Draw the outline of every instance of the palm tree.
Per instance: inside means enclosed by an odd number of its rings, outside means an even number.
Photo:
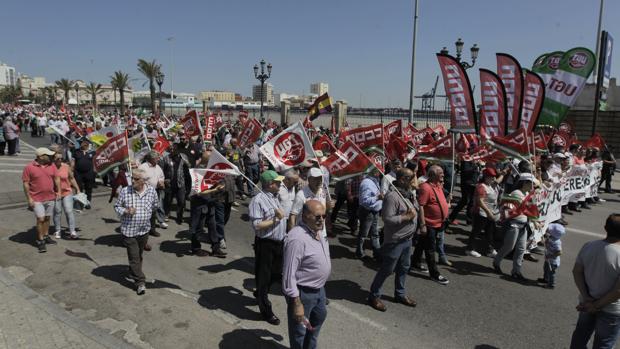
[[[130,79],[128,74],[123,72],[119,70],[114,72],[114,75],[110,77],[111,79],[111,83],[113,87],[119,90],[120,95],[121,111],[121,115],[124,115],[125,104],[124,101],[124,92],[129,86],[129,81]]]
[[[71,80],[63,78],[64,79],[57,80],[55,83],[56,86],[64,92],[64,102],[66,106],[68,104],[69,96],[69,92],[73,87],[73,83]]]
[[[94,110],[97,110],[97,95],[98,95],[103,91],[102,89],[102,85],[97,83],[91,82],[87,85],[86,84],[85,91],[91,96],[91,100]]]
[[[155,113],[155,83],[154,85],[155,77],[161,72],[161,65],[156,63],[156,60],[149,62],[143,59],[139,59],[137,64],[139,72],[143,74],[147,79],[149,83],[150,96],[151,100],[151,110]]]

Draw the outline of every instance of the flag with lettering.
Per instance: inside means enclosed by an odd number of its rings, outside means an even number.
[[[277,135],[260,147],[260,151],[274,167],[278,171],[283,171],[293,167],[301,165],[304,161],[316,158],[310,141],[300,120],[294,124]]]
[[[402,138],[392,134],[388,142],[385,147],[385,155],[389,160],[393,160],[397,159],[402,161],[408,153],[408,147],[406,142]]]
[[[521,115],[519,121],[519,126],[524,128],[529,135],[533,131],[538,121],[545,98],[545,83],[539,75],[527,69],[524,81],[524,93],[521,110]]]
[[[500,150],[485,144],[476,148],[469,154],[463,154],[461,158],[465,161],[480,161],[485,163],[490,164],[498,163],[506,159],[506,154]]]
[[[510,156],[518,158],[523,159],[530,155],[531,150],[530,149],[529,139],[527,134],[524,128],[520,128],[507,136],[496,136],[491,138],[487,140],[487,143],[493,147],[498,149]]]
[[[314,140],[313,149],[322,151],[325,154],[330,154],[336,151],[337,149],[336,147],[331,140],[326,134],[325,134]]]
[[[93,159],[93,165],[95,172],[99,175],[103,175],[115,167],[127,162],[129,156],[128,141],[126,133],[121,133],[110,138],[95,151],[95,155]]]
[[[497,74],[501,80],[504,86],[506,94],[506,105],[507,111],[505,124],[506,126],[506,134],[515,130],[519,127],[519,118],[521,114],[522,99],[524,87],[522,67],[519,62],[511,55],[504,53],[496,53],[497,69]]]
[[[474,100],[469,79],[464,69],[454,57],[446,54],[436,53],[442,73],[446,95],[450,104],[451,120],[451,129],[457,132],[468,133],[475,133],[477,129],[475,106]]]
[[[329,172],[334,180],[342,180],[366,173],[374,168],[374,164],[358,146],[353,141],[346,141],[340,146],[339,150],[333,153],[325,160],[321,162],[321,163]]]
[[[239,137],[239,147],[244,147],[257,141],[260,137],[262,133],[262,125],[259,121],[255,119],[251,119],[244,124],[244,128]]]
[[[237,176],[242,174],[239,169],[216,150],[213,150],[209,157],[206,168],[195,169],[190,169],[191,183],[191,193],[199,193],[205,190],[210,189],[219,184],[223,180],[226,175],[232,175]]]
[[[217,130],[216,122],[217,118],[217,117],[213,114],[209,116],[205,116],[205,120],[204,141],[207,142],[213,142],[214,138],[214,134]],[[220,120],[221,122],[221,116],[220,118],[219,116]]]
[[[351,141],[355,143],[359,148],[363,150],[374,146],[383,147],[383,124],[373,124],[375,125],[366,126],[348,130],[345,130],[340,133],[339,138],[341,142]]]
[[[480,134],[487,137],[502,136],[506,136],[506,120],[507,116],[506,99],[506,92],[500,77],[490,70],[484,69],[480,69],[481,98],[480,121]]]
[[[199,119],[196,110],[190,110],[179,122],[183,129],[186,136],[189,137],[197,136],[202,134],[202,131]]]
[[[427,145],[421,146],[418,150],[418,156],[423,159],[453,160],[453,154],[454,156],[453,135],[449,134]]]
[[[597,148],[601,151],[605,146],[605,142],[601,136],[597,133],[595,133],[592,137],[584,142],[583,143],[586,148]]]
[[[384,138],[384,143],[388,143],[390,139],[390,136],[394,135],[398,137],[402,137],[402,131],[401,120],[395,120],[385,125],[384,126],[383,132]]]

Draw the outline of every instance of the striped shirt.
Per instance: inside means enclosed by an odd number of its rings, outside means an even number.
[[[252,198],[249,207],[249,216],[255,233],[258,238],[269,239],[277,241],[283,241],[286,235],[287,217],[280,221],[274,226],[261,230],[257,229],[257,226],[260,222],[268,220],[273,220],[275,216],[275,208],[282,209],[281,205],[276,196],[268,192],[260,192]]]
[[[150,219],[153,212],[157,209],[159,201],[155,189],[151,186],[145,183],[145,187],[142,193],[139,193],[133,189],[133,186],[124,187],[121,191],[114,207],[116,212],[121,218],[121,233],[127,237],[133,237],[145,235],[150,231]],[[133,206],[136,210],[134,215],[125,214],[125,209]]]

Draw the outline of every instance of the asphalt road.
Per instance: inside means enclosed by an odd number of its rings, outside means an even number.
[[[288,347],[285,302],[278,287],[274,287],[271,298],[276,313],[284,322],[279,326],[272,326],[261,320],[251,292],[253,287],[253,235],[246,217],[247,201],[238,207],[226,228],[229,257],[225,259],[188,256],[189,240],[187,223],[181,226],[171,223],[167,230],[160,230],[162,237],[150,239],[154,250],[145,254],[145,273],[153,280],[144,297],[136,296],[130,284],[121,278],[128,262],[117,231],[118,220],[106,198],[94,198],[93,210],[76,215],[83,239],[77,241],[62,240],[45,254],[38,254],[32,243],[34,237],[32,213],[24,208],[0,211],[0,266],[11,271],[27,285],[84,320],[94,324],[141,348],[275,348]],[[328,348],[567,348],[577,317],[576,306],[577,292],[572,280],[571,271],[578,250],[585,242],[604,237],[603,224],[608,214],[620,211],[618,194],[601,194],[607,201],[579,214],[565,217],[569,223],[563,243],[564,250],[555,290],[538,287],[535,282],[517,283],[493,273],[490,257],[475,258],[464,255],[464,242],[470,227],[458,226],[446,237],[446,249],[454,267],[439,267],[450,280],[448,287],[436,284],[421,274],[407,278],[407,292],[419,302],[415,309],[390,302],[393,292],[393,276],[384,285],[387,313],[377,312],[364,303],[377,266],[354,259],[354,237],[346,232],[330,240],[333,272],[327,284],[328,317],[320,335],[320,347]],[[523,274],[532,281],[542,276],[542,264],[525,261]],[[45,140],[25,140],[37,147]],[[510,261],[504,260],[503,269],[510,270]]]

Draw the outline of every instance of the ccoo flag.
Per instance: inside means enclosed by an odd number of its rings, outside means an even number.
[[[506,93],[507,116],[506,121],[506,134],[518,128],[519,117],[521,114],[521,102],[523,94],[523,72],[520,64],[515,58],[508,54],[502,53],[496,53],[497,67],[497,73],[505,87]]]
[[[450,55],[438,53],[437,56],[442,73],[444,82],[444,87],[450,104],[451,114],[451,129],[457,132],[472,133],[476,132],[476,117],[474,100],[469,79],[464,69],[456,59]]]
[[[507,113],[506,106],[506,92],[504,86],[500,77],[491,71],[486,69],[480,69],[481,97],[482,104],[480,112],[480,133],[488,137],[499,136],[504,136],[506,128],[506,117]]]
[[[332,104],[331,99],[328,95],[328,93],[325,93],[317,98],[311,106],[309,107],[308,112],[309,116],[309,120],[312,121],[322,114],[331,113],[332,111]]]

